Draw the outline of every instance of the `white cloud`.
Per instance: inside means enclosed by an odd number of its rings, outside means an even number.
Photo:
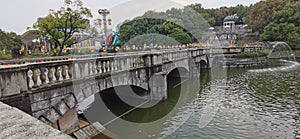
[[[173,1],[167,0],[133,0],[125,3],[123,3],[111,8],[111,17],[113,20],[113,26],[115,26],[121,22],[122,22],[127,19],[131,19],[137,16],[141,16],[142,15],[146,12],[150,10],[157,11],[164,11],[173,7],[180,8],[182,8],[184,5],[179,4]]]

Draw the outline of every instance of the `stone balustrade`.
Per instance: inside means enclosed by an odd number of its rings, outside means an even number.
[[[81,79],[98,76],[109,74],[126,70],[132,70],[130,69],[140,68],[145,66],[145,62],[143,56],[144,55],[132,55],[128,56],[116,57],[111,56],[107,57],[94,58],[74,60],[61,61],[53,62],[47,62],[31,64],[28,65],[27,77],[28,81],[28,88],[30,89],[34,88],[38,88],[44,85],[48,85],[53,84],[62,83],[69,80],[77,79]]]
[[[84,59],[96,57],[102,57],[111,56],[114,54],[106,53],[101,53],[99,54],[83,55],[75,55],[63,56],[51,57],[39,58],[23,59],[6,60],[2,60],[0,61],[0,65],[17,65],[33,63],[49,62],[54,61],[60,61],[74,59]]]

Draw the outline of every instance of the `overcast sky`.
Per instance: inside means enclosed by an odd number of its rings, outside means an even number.
[[[115,24],[121,22],[125,19],[130,19],[135,16],[142,15],[144,11],[153,10],[159,11],[168,9],[172,7],[176,7],[179,8],[185,5],[193,3],[200,3],[206,8],[214,8],[224,6],[234,6],[238,4],[250,5],[251,3],[255,3],[261,0],[197,0],[132,0],[82,0],[85,6],[91,9],[94,17],[95,18],[101,17],[97,13],[98,9],[102,8],[106,8],[110,9],[112,14],[111,17]],[[31,27],[38,17],[42,17],[47,15],[50,9],[59,9],[63,4],[63,0],[1,0],[0,11],[0,29],[8,32],[12,31],[21,34],[25,32],[27,27]]]

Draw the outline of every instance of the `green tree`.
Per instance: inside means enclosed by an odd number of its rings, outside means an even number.
[[[273,14],[274,12],[282,10],[282,9],[286,3],[286,0],[264,0],[266,1],[261,1],[255,4],[251,9],[248,16],[246,21],[249,26],[255,31],[259,31],[261,34],[263,31],[264,27],[268,25],[269,23],[273,21]]]
[[[81,32],[89,26],[89,21],[88,19],[92,18],[92,15],[90,9],[83,7],[83,3],[79,0],[65,0],[65,3],[63,7],[56,11],[53,11],[44,18],[34,24],[34,28],[38,29],[40,33],[40,37],[48,37],[50,42],[54,44],[56,48],[59,47],[69,46],[76,43],[76,39],[72,35],[77,32],[77,33]]]
[[[300,38],[300,2],[296,2],[294,3],[290,2],[280,11],[275,12],[273,15],[273,21],[264,28],[264,33],[260,36],[262,40],[275,41],[284,41],[288,43],[294,49],[300,49],[300,44],[299,46]]]
[[[168,36],[174,39],[180,43],[181,44],[187,44],[192,43],[192,40],[190,36],[188,35],[190,34],[188,34],[182,30],[178,28],[175,28],[175,30],[174,28],[172,32],[174,32],[168,35]]]
[[[2,31],[0,28],[0,50],[6,49],[7,50],[11,50],[18,51],[21,47],[23,43],[22,44],[21,36],[16,34],[17,33],[11,32],[7,32],[9,33]]]

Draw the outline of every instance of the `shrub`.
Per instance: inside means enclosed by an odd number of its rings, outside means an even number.
[[[10,54],[0,54],[0,60],[11,60],[12,59],[12,55]]]
[[[260,57],[264,57],[269,55],[269,50],[267,49],[264,50],[256,52],[245,52],[238,54],[232,56],[232,58],[247,58]]]

